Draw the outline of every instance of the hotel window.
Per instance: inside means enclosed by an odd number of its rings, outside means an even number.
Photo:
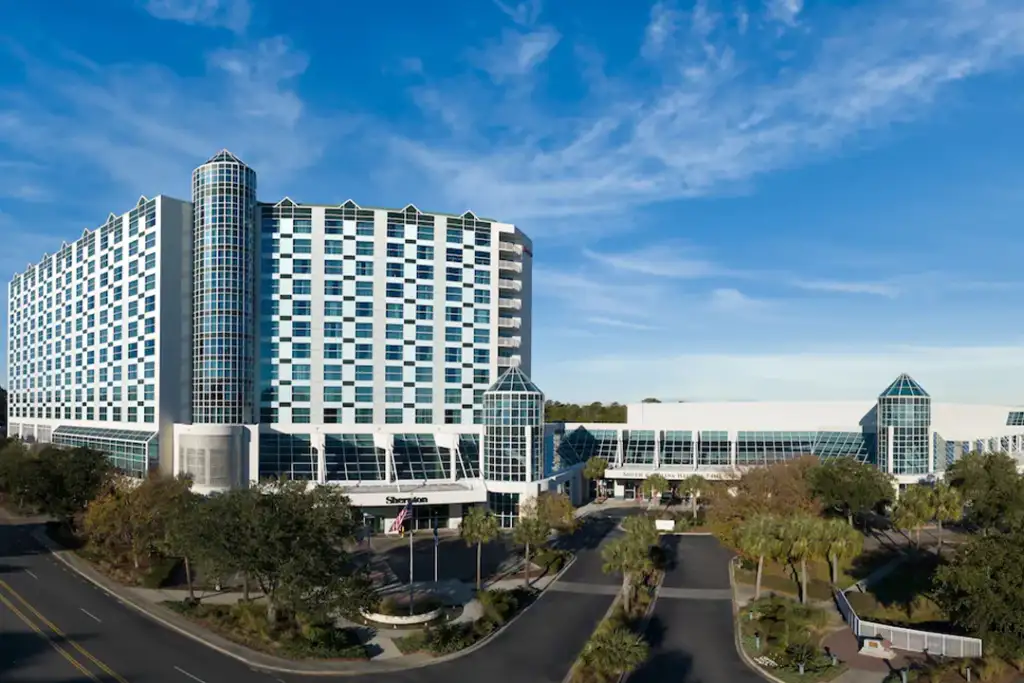
[[[370,339],[373,335],[373,324],[370,322],[357,322],[355,325],[355,338],[363,338]]]
[[[358,276],[373,276],[373,262],[369,261],[356,261],[356,265],[355,274]]]
[[[387,262],[386,267],[386,277],[393,278],[404,278],[404,263]]]
[[[365,365],[355,366],[355,381],[373,381],[373,366]]]
[[[421,241],[434,241],[434,230],[433,226],[426,226],[422,225],[417,227],[417,239]]]
[[[391,238],[404,239],[405,235],[405,225],[397,223],[387,223],[386,233],[387,237]]]
[[[365,386],[356,386],[354,389],[354,403],[373,403],[373,388]]]
[[[373,297],[373,282],[364,280],[355,282],[355,295],[358,297]]]
[[[403,409],[399,408],[387,408],[385,411],[385,424],[401,424],[403,421]]]
[[[356,256],[373,256],[374,250],[373,242],[363,241],[356,241]]]

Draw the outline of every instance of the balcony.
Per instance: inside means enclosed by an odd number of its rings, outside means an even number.
[[[498,318],[498,328],[517,329],[521,327],[521,318],[517,317],[512,317],[502,316]]]
[[[522,302],[521,299],[499,298],[498,302],[499,308],[516,310],[520,310],[522,306]]]
[[[498,367],[504,367],[517,366],[521,365],[521,360],[522,360],[520,355],[513,355],[508,357],[500,356],[498,358]]]
[[[520,273],[522,272],[523,267],[521,262],[517,261],[499,260],[498,264],[500,269],[513,272]]]
[[[498,346],[508,348],[518,348],[521,344],[521,337],[515,336],[511,337],[498,337]]]
[[[513,253],[520,256],[523,254],[523,246],[519,244],[507,242],[501,241],[503,242],[499,242],[499,250],[502,252],[508,252]]]
[[[522,287],[522,280],[504,279],[499,279],[499,286],[501,289],[514,291],[517,292],[521,291]]]

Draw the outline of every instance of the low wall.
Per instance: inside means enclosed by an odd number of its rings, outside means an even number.
[[[968,637],[950,635],[911,629],[862,620],[854,611],[844,591],[836,591],[835,596],[837,607],[855,635],[861,638],[881,638],[889,641],[894,648],[912,652],[923,652],[932,655],[961,658],[981,658],[983,651],[983,644],[980,639]]]
[[[386,625],[399,626],[405,626],[421,624],[429,622],[439,618],[443,613],[443,608],[439,608],[419,615],[414,615],[398,616],[379,614],[368,612],[361,612],[361,616],[372,622]]]

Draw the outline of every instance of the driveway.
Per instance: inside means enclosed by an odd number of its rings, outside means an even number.
[[[668,536],[663,539],[668,551],[669,565],[647,632],[652,647],[651,658],[628,678],[629,683],[661,683],[668,680],[677,683],[763,683],[763,679],[744,664],[736,650],[728,566],[731,553],[710,536]]]

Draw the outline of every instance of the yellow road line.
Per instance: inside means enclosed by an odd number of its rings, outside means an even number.
[[[18,618],[22,621],[81,673],[97,683],[100,683],[99,679],[58,644],[52,641],[45,633],[2,594],[0,594],[0,602]]]
[[[126,680],[65,634],[54,624],[33,607],[28,601],[4,581],[0,579],[0,588],[4,589],[20,602],[31,613],[42,623],[98,668],[118,683],[129,683]]]

